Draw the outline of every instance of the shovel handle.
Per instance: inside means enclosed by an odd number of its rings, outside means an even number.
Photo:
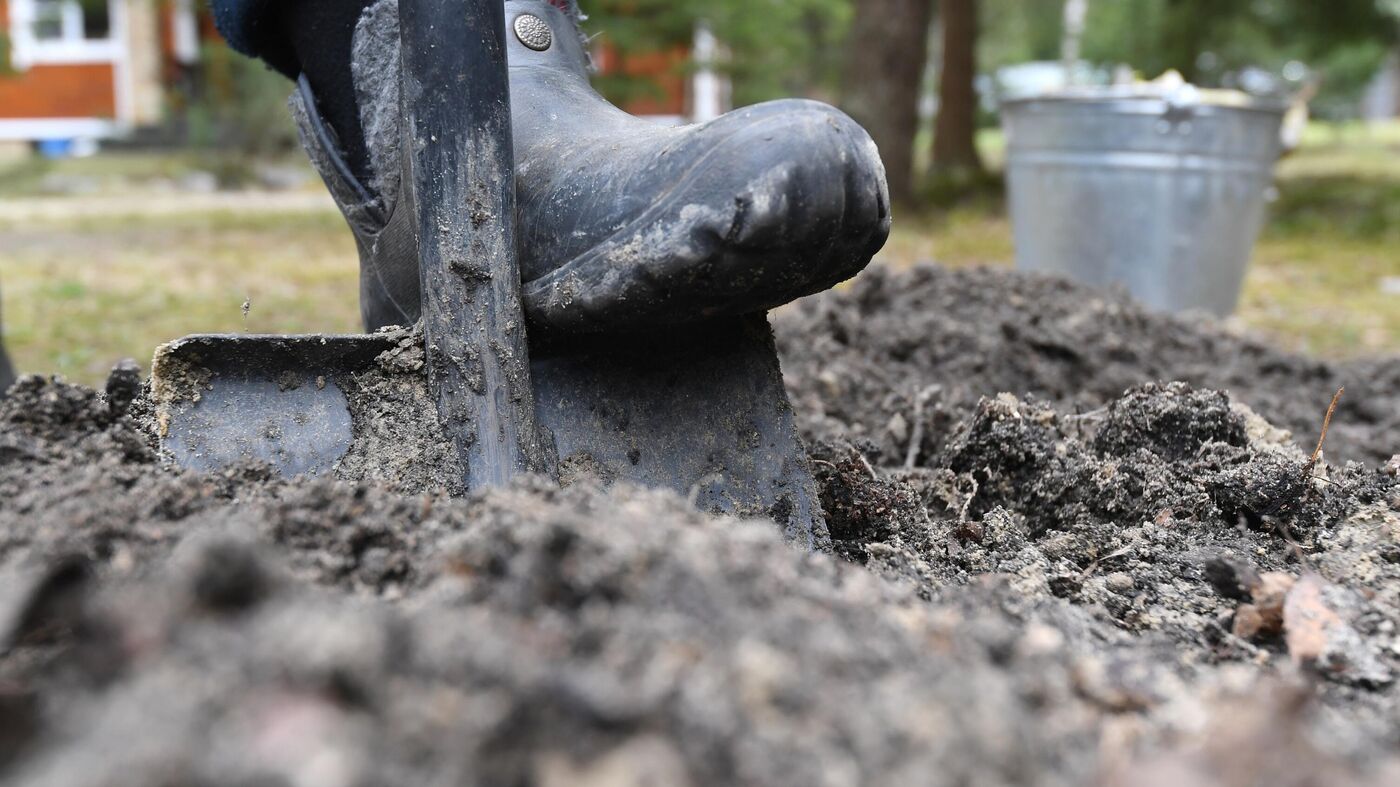
[[[502,485],[521,473],[546,470],[535,419],[515,236],[515,186],[503,0],[400,0],[402,66],[408,164],[417,215],[417,238],[429,380],[436,395],[441,421],[458,448],[469,490]]]

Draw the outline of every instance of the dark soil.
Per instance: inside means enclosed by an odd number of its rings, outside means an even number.
[[[1128,303],[1048,281],[986,271],[928,269],[897,275],[872,270],[849,289],[806,301],[777,320],[786,373],[817,470],[836,554],[807,554],[785,545],[773,524],[703,517],[671,494],[581,485],[562,490],[532,483],[466,500],[393,492],[393,480],[283,482],[255,466],[203,477],[163,467],[145,427],[149,403],[128,369],[103,393],[26,378],[0,408],[0,780],[31,785],[725,784],[1384,785],[1400,780],[1400,461],[1400,360],[1343,366],[1284,354],[1210,325],[1148,315]],[[1310,456],[1329,399],[1342,382],[1348,386],[1320,461]]]
[[[811,436],[870,440],[889,464],[903,464],[912,446],[918,459],[934,456],[983,397],[1002,392],[1040,397],[1065,412],[1094,411],[1146,381],[1178,381],[1225,392],[1312,449],[1331,398],[1342,385],[1346,386],[1327,445],[1329,457],[1381,464],[1400,451],[1400,356],[1346,364],[1286,353],[1255,339],[1237,336],[1211,321],[1167,317],[1142,309],[1128,299],[1081,288],[1065,281],[991,269],[951,270],[924,265],[902,274],[875,267],[862,274],[846,290],[808,299],[782,312],[777,322],[779,346],[804,430]]]

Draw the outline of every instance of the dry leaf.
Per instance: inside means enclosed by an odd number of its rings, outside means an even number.
[[[1337,628],[1346,626],[1345,621],[1327,605],[1323,597],[1325,583],[1318,575],[1308,574],[1299,579],[1288,593],[1284,608],[1284,622],[1289,653],[1297,665],[1315,663],[1327,651],[1330,638]]]

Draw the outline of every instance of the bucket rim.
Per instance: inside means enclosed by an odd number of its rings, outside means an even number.
[[[1000,102],[1003,108],[1017,108],[1036,104],[1103,105],[1121,104],[1135,109],[1135,113],[1145,112],[1149,106],[1153,114],[1173,109],[1182,110],[1207,109],[1234,109],[1284,115],[1292,104],[1284,99],[1253,96],[1239,91],[1160,89],[1149,84],[1099,87],[1081,87],[1005,99]]]

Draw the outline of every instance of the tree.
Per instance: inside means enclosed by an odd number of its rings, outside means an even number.
[[[975,142],[978,101],[975,84],[977,74],[976,55],[978,35],[977,0],[940,0],[940,23],[942,30],[942,65],[939,71],[939,104],[933,140],[932,173],[936,178],[963,181],[981,174],[983,167]]]
[[[987,74],[1000,67],[1034,61],[1057,60],[1061,55],[1063,8],[1062,0],[979,0],[978,9],[979,24],[977,54],[978,66]],[[1124,0],[1096,0],[1100,2],[1120,2]]]
[[[1334,103],[1351,101],[1380,64],[1389,48],[1400,42],[1400,4],[1392,0],[1253,0],[1249,3],[1220,0],[1118,0],[1091,3],[1084,45],[1085,58],[1100,63],[1128,63],[1150,79],[1171,68],[1179,71],[1188,81],[1207,86],[1220,86],[1228,75],[1248,65],[1276,69],[1293,60],[1305,62],[1323,75],[1323,102]]]
[[[1201,81],[1202,55],[1217,32],[1231,28],[1246,4],[1205,0],[1167,0],[1156,47],[1162,58],[1180,73],[1187,82],[1196,83]]]
[[[913,197],[914,167],[914,142],[918,127],[918,108],[922,78],[928,52],[927,33],[932,14],[932,0],[856,0],[855,16],[852,21],[847,48],[842,105],[847,112],[867,129],[879,148],[885,164],[892,199],[899,202],[910,202]]]

